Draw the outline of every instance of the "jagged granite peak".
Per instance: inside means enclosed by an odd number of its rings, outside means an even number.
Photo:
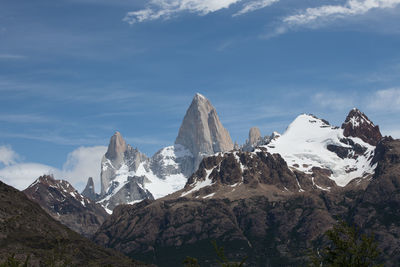
[[[85,188],[82,192],[81,195],[82,195],[93,201],[96,200],[96,196],[94,184],[93,179],[92,177],[89,177],[87,183],[86,187]]]
[[[143,154],[137,149],[127,145],[124,139],[118,131],[111,137],[107,152],[105,154],[102,159],[101,166],[101,196],[104,196],[108,191],[111,185],[112,180],[116,178],[116,173],[121,167],[126,166],[129,171],[136,171],[140,164],[142,162],[147,160],[147,157]]]
[[[250,144],[256,144],[262,137],[261,138],[261,133],[258,127],[252,127],[249,132],[249,139],[248,139]]]
[[[344,129],[344,135],[347,137],[351,136],[354,137],[358,137],[365,142],[370,144],[376,146],[378,142],[382,139],[382,135],[379,129],[379,126],[375,126],[371,120],[362,112],[358,108],[353,108],[349,113],[345,121],[342,125],[342,129]]]
[[[216,111],[209,100],[202,95],[197,93],[194,97],[192,102],[186,113],[178,133],[175,143],[182,145],[188,149],[194,157],[195,161],[193,172],[197,168],[202,158],[206,155],[211,155],[218,152],[231,151],[234,146],[228,131],[225,129],[220,121]]]
[[[256,149],[254,148],[261,146],[266,145],[272,141],[280,136],[280,134],[274,131],[271,135],[262,137],[260,131],[258,127],[252,127],[249,131],[249,137],[246,141],[245,144],[241,146],[241,150],[244,151],[248,152],[252,152]]]
[[[105,154],[107,158],[111,160],[115,160],[123,156],[123,155],[127,148],[126,142],[125,141],[120,133],[121,132],[116,131],[114,135],[111,137],[107,152]]]
[[[23,191],[28,198],[37,203],[50,215],[55,219],[59,221],[73,230],[87,237],[89,237],[95,233],[100,225],[103,223],[107,216],[105,209],[100,205],[80,194],[78,192],[70,183],[64,180],[56,180],[53,176],[45,175],[40,177],[27,188]]]

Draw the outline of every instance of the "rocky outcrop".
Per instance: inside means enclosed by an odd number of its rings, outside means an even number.
[[[36,181],[23,191],[29,199],[37,203],[51,216],[58,221],[67,226],[71,229],[87,237],[89,237],[93,235],[104,221],[108,215],[102,206],[78,193],[71,184],[64,180],[56,180],[51,176],[41,176]]]
[[[253,152],[256,148],[260,146],[264,146],[270,143],[271,141],[276,139],[280,137],[280,133],[274,132],[269,136],[268,135],[263,137],[262,138],[261,133],[258,127],[252,127],[249,131],[249,136],[245,143],[241,148],[241,150],[248,152]]]
[[[127,144],[120,133],[116,132],[111,138],[106,154],[103,157],[101,164],[101,193],[97,200],[110,212],[117,204],[129,203],[146,198],[153,198],[152,193],[145,189],[145,182],[149,182],[145,177],[141,177],[142,175],[135,175],[140,165],[144,165],[142,167],[148,170],[148,165],[149,159],[137,149]]]
[[[124,267],[133,266],[145,266],[128,258],[121,253],[101,247],[81,236],[55,220],[48,214],[36,203],[32,201],[23,193],[5,184],[0,181],[0,262],[4,262],[13,255],[23,263],[29,254],[29,266],[104,266],[108,265]],[[55,194],[56,191],[48,191]]]
[[[140,201],[144,199],[154,199],[154,198],[150,191],[145,188],[145,183],[149,182],[145,176],[128,176],[126,181],[120,186],[119,182],[113,182],[109,190],[114,193],[107,196],[103,199],[98,202],[105,207],[109,213],[117,206],[121,204],[131,204]],[[112,189],[117,188],[117,191]]]
[[[248,141],[249,139],[250,144],[256,144],[262,137],[261,138],[261,133],[258,127],[252,127],[249,132],[249,137]]]
[[[121,167],[125,166],[131,171],[136,171],[140,163],[147,160],[147,157],[139,151],[126,144],[126,143],[122,136],[118,131],[111,137],[107,152],[103,157],[101,164],[101,196],[106,195],[111,184],[111,181],[115,179],[116,173]]]
[[[81,194],[83,196],[93,201],[97,201],[95,200],[99,197],[98,194],[95,193],[95,189],[93,179],[92,177],[89,177],[87,183],[86,187],[84,189]]]
[[[385,266],[393,266],[393,263],[400,263],[400,255],[399,251],[400,245],[400,241],[399,237],[400,233],[400,140],[395,140],[385,137],[378,143],[374,160],[378,164],[373,178],[363,193],[359,195],[354,210],[354,222],[362,228],[366,232],[370,232],[374,233],[375,238],[379,244],[379,248],[383,253]]]
[[[367,116],[358,109],[354,108],[349,113],[345,121],[342,125],[342,129],[344,130],[344,136],[349,137],[349,136],[353,137],[357,137],[365,142],[370,144],[374,146],[381,140],[382,136],[379,129],[379,126],[375,125],[369,120]]]
[[[203,157],[214,154],[218,152],[223,152],[233,150],[233,144],[229,132],[225,129],[220,121],[216,111],[208,99],[200,94],[196,94],[182,122],[175,144],[179,144],[187,148],[192,154],[194,158],[194,168],[189,172],[193,173],[197,168]]]

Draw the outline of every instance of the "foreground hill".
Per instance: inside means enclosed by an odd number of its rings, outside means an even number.
[[[1,182],[0,184],[0,262],[2,262],[14,253],[17,259],[24,260],[30,254],[30,264],[33,266],[52,266],[51,264],[69,263],[73,266],[103,266],[112,264],[112,266],[144,266],[135,262],[119,253],[112,250],[106,249],[94,244],[55,220],[51,217],[37,204],[31,201],[21,192]]]

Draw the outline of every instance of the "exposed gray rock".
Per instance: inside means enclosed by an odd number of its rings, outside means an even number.
[[[261,146],[266,145],[272,141],[280,136],[280,134],[276,132],[273,132],[270,136],[266,136],[262,137],[260,131],[258,127],[252,127],[249,132],[249,137],[241,148],[242,151],[250,152],[254,151],[255,148]]]
[[[250,144],[255,144],[260,141],[262,137],[261,138],[261,133],[258,127],[252,127],[249,132],[249,140]]]
[[[96,193],[95,192],[94,183],[92,177],[89,177],[88,180],[87,184],[85,188],[82,192],[81,195],[82,195],[87,198],[93,201],[95,201],[97,197]]]
[[[191,172],[195,171],[204,156],[215,154],[215,153],[229,151],[233,149],[233,143],[228,131],[225,129],[220,121],[216,111],[208,99],[200,94],[196,94],[184,118],[175,142],[175,144],[180,144],[187,148],[192,154],[194,158],[193,168]]]
[[[105,196],[109,190],[110,184],[116,177],[116,172],[125,164],[129,169],[129,171],[136,171],[140,163],[147,160],[147,157],[138,150],[133,148],[129,145],[127,145],[121,134],[117,132],[111,137],[107,152],[103,157],[101,164],[101,197]]]
[[[173,146],[166,147],[160,150],[154,154],[150,161],[150,169],[158,178],[165,179],[168,175],[183,174],[188,177],[192,174],[194,159],[190,151],[189,151],[182,145],[177,144]]]
[[[149,199],[153,200],[154,198],[150,191],[144,188],[144,182],[148,182],[147,178],[143,176],[139,177],[135,176],[133,177],[128,177],[127,182],[123,186],[123,187],[118,190],[114,193],[109,195],[109,198],[106,198],[102,203],[106,204],[107,209],[112,210],[117,206],[121,204],[131,204],[144,199]],[[119,182],[113,180],[110,190],[111,192],[113,188],[117,188],[119,186]]]

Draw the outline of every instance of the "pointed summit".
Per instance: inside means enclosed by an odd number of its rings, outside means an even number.
[[[195,159],[194,169],[196,169],[202,158],[206,155],[210,155],[219,152],[228,151],[233,149],[233,143],[228,131],[225,129],[220,121],[216,111],[208,99],[201,94],[197,93],[194,97],[192,102],[186,113],[179,131],[178,136],[176,139],[175,144],[180,144],[187,148],[191,152]]]
[[[102,159],[101,166],[102,166],[101,173],[101,195],[105,194],[110,182],[115,174],[115,170],[119,169],[122,165],[124,161],[124,156],[127,149],[126,143],[121,134],[117,131],[110,139],[110,141],[107,152],[105,154]]]
[[[107,152],[105,154],[108,159],[113,160],[117,159],[126,151],[127,147],[126,143],[121,134],[117,131],[116,131],[114,135],[111,137]]]
[[[349,113],[345,121],[342,125],[342,129],[344,130],[344,134],[347,138],[349,136],[361,138],[365,142],[370,144],[376,146],[379,141],[381,140],[382,136],[379,129],[379,126],[375,126],[372,121],[370,121],[366,115],[362,112],[356,108],[353,108]]]
[[[249,132],[249,143],[252,145],[256,144],[257,142],[261,140],[262,136],[261,138],[261,133],[258,127],[252,127]]]
[[[92,177],[89,177],[87,183],[86,187],[85,188],[82,192],[81,195],[85,196],[86,197],[91,200],[95,201],[96,197],[94,186],[94,183]]]

